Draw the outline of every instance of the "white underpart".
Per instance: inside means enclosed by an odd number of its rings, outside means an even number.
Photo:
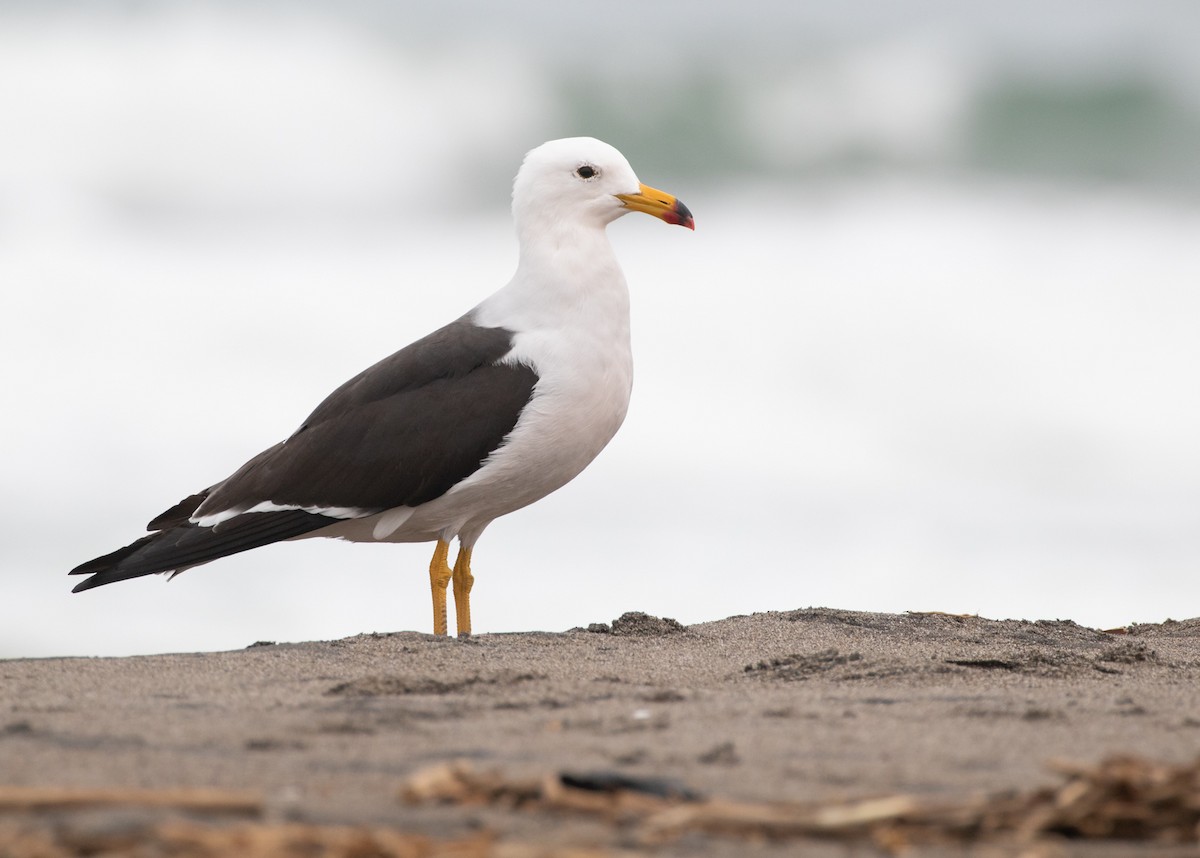
[[[387,511],[375,517],[372,532],[372,538],[379,541],[385,540],[404,524],[414,511],[414,507],[402,506]]]
[[[438,498],[415,508],[402,507],[355,521],[340,522],[311,535],[342,537],[354,541],[419,541],[457,538],[469,548],[492,520],[539,500],[576,477],[610,441],[625,418],[632,385],[628,288],[604,229],[607,224],[628,211],[613,194],[637,192],[639,182],[626,161],[615,149],[597,141],[579,138],[541,146],[529,155],[515,184],[513,206],[521,248],[519,267],[509,284],[474,308],[472,321],[486,327],[502,327],[515,333],[513,347],[504,361],[530,365],[540,378],[513,431],[480,469]],[[601,173],[594,181],[582,181],[572,173],[583,162],[597,165]]]

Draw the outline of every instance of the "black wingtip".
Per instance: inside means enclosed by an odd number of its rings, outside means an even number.
[[[71,593],[77,593],[117,581],[125,581],[128,575],[120,575],[120,563],[154,539],[159,534],[150,534],[117,550],[80,564],[66,575],[91,575],[71,588]]]
[[[331,524],[338,520],[299,510],[287,510],[278,512],[246,514],[227,521],[222,529],[186,525],[150,534],[107,555],[93,559],[75,568],[69,575],[88,574],[93,576],[73,587],[75,592],[150,574],[181,571],[219,558],[304,534]]]
[[[93,559],[81,564],[70,571],[67,575],[97,575],[108,571],[117,566],[120,562],[136,552],[155,539],[156,533],[143,537],[128,545],[102,556]],[[74,592],[108,582],[102,580],[91,583],[95,578],[81,583],[73,592]]]

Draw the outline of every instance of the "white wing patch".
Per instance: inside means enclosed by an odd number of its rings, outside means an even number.
[[[232,508],[198,517],[194,516],[189,519],[192,523],[202,527],[213,527],[243,514],[277,512],[298,510],[337,519],[353,519],[362,518],[374,514],[372,510],[344,507],[306,506],[290,504],[279,504],[269,501],[264,501],[245,509]]]

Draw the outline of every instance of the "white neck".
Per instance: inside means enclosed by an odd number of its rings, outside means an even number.
[[[539,231],[522,230],[520,234],[520,256],[517,270],[508,284],[479,305],[475,312],[475,321],[486,326],[501,326],[520,331],[554,327],[615,327],[627,336],[629,300],[626,282],[603,226],[543,224]]]

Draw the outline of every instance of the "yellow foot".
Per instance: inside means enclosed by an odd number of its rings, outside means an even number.
[[[449,543],[439,539],[429,568],[434,620],[434,635],[447,635],[447,586],[453,575],[448,563]]]
[[[470,602],[470,594],[474,581],[470,568],[471,549],[461,546],[453,570],[453,586],[456,608],[457,633],[460,638],[469,637],[471,633]]]

